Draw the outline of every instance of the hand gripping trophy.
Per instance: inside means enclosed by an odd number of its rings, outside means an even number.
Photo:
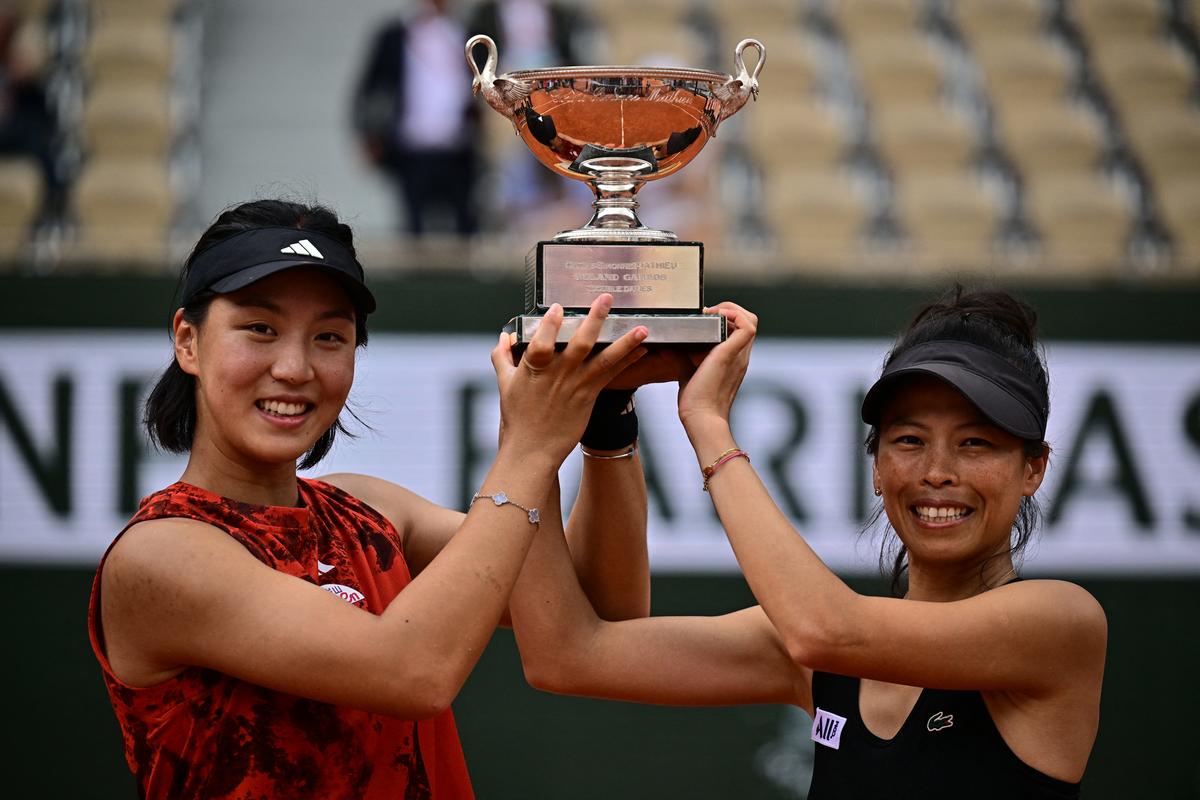
[[[466,42],[466,57],[474,76],[472,90],[511,122],[515,131],[543,165],[566,177],[589,182],[595,193],[594,214],[584,227],[564,231],[535,245],[526,258],[525,312],[512,320],[519,344],[529,342],[549,305],[559,302],[567,313],[558,338],[568,340],[594,298],[607,291],[615,301],[598,342],[607,344],[640,324],[649,330],[647,345],[713,345],[725,339],[725,320],[720,314],[703,314],[703,243],[679,241],[673,232],[648,228],[638,220],[636,194],[645,181],[668,177],[693,159],[725,120],[758,94],[758,77],[765,60],[765,48],[758,40],[744,39],[735,48],[736,77],[706,70],[628,66],[578,66],[516,71],[497,76],[498,52],[494,40],[478,34]],[[753,72],[747,69],[742,56],[748,46],[758,50]],[[480,70],[472,54],[481,45],[486,48],[486,61]]]

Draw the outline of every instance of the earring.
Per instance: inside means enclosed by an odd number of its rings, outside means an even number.
[[[882,490],[878,486],[874,488],[874,493],[876,497],[881,497],[882,495]]]

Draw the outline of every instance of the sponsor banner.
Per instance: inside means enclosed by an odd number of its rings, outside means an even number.
[[[1049,346],[1052,404],[1049,438],[1054,448],[1049,477],[1039,494],[1045,518],[1039,538],[1025,559],[1028,574],[1141,573],[1200,575],[1200,347],[1196,346],[1063,344]],[[179,478],[186,459],[152,452],[139,423],[144,394],[171,356],[168,338],[159,333],[98,331],[58,333],[8,331],[0,335],[0,562],[95,563],[142,496]],[[844,573],[876,570],[880,536],[861,528],[875,507],[857,408],[862,394],[880,367],[888,343],[881,340],[761,340],[734,411],[735,434],[780,506],[828,563]],[[363,425],[345,417],[357,438],[342,438],[316,472],[355,471],[385,477],[449,507],[464,508],[494,455],[498,408],[490,357],[491,336],[441,336],[380,333],[361,354],[350,407]],[[736,563],[702,485],[697,464],[675,414],[675,386],[659,385],[639,390],[638,405],[649,492],[651,558],[655,571],[735,572]],[[579,480],[580,456],[574,453],[563,468],[564,497],[569,501]]]

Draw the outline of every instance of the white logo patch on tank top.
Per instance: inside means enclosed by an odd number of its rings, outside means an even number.
[[[834,749],[840,749],[840,738],[847,719],[817,707],[813,723],[811,738],[818,743]]]

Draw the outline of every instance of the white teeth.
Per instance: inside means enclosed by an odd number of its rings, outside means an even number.
[[[294,416],[303,413],[308,407],[304,404],[291,403],[269,400],[265,401],[259,401],[258,406],[263,410],[271,414],[279,416]]]
[[[922,520],[931,522],[956,520],[961,518],[970,512],[967,508],[959,507],[915,507],[915,511]]]

